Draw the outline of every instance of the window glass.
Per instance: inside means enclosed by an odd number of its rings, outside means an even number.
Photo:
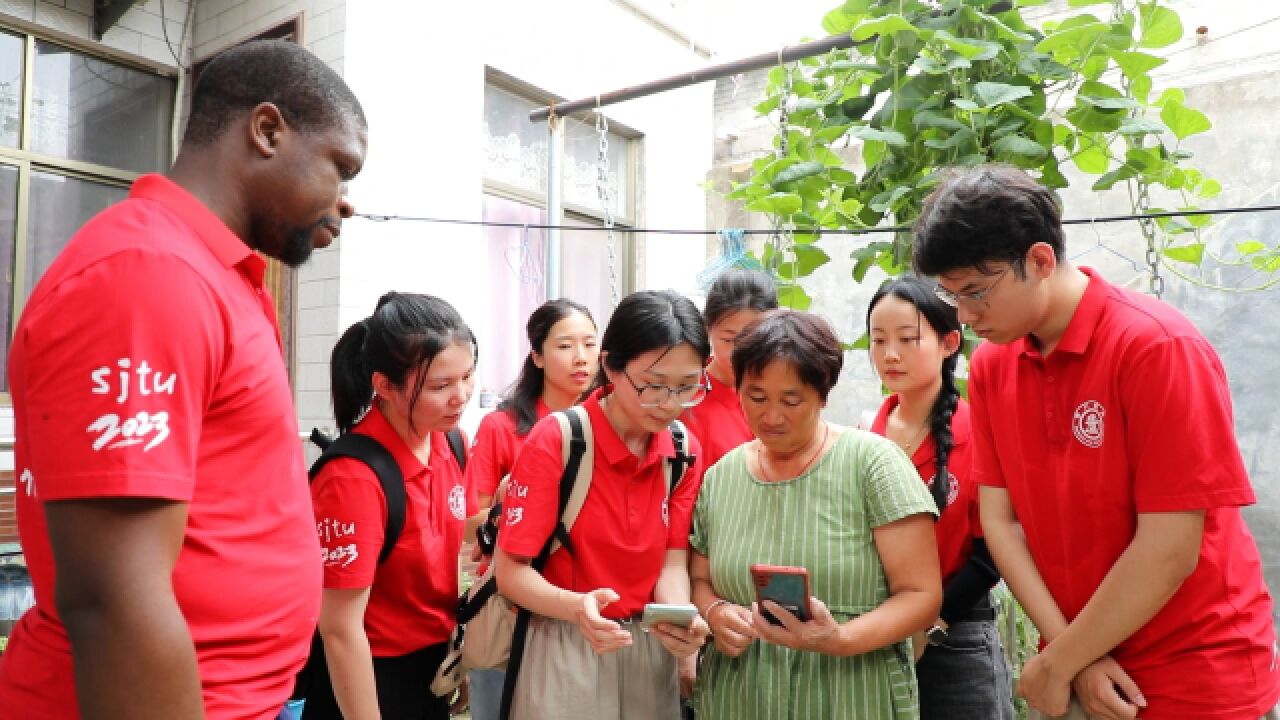
[[[49,171],[33,171],[31,184],[26,267],[26,297],[30,297],[36,283],[69,240],[83,224],[110,205],[124,199],[129,191],[125,188],[61,175]]]
[[[161,171],[167,168],[169,135],[172,111],[173,80],[88,56],[49,42],[37,41],[33,88],[32,129],[32,151],[137,172]]]
[[[23,94],[23,67],[25,54],[24,39],[10,34],[0,32],[0,146],[18,147],[20,143],[21,105]]]

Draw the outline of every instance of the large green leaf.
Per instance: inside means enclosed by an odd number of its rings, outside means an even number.
[[[1262,242],[1254,240],[1250,240],[1236,243],[1236,247],[1237,251],[1243,258],[1257,253],[1267,249],[1267,246]]]
[[[1031,139],[1016,134],[1012,134],[1001,138],[994,143],[992,147],[999,155],[1013,155],[1035,159],[1041,159],[1049,153],[1048,149]]]
[[[830,35],[842,35],[848,33],[867,12],[871,4],[871,0],[849,0],[840,7],[828,12],[822,20],[822,26]]]
[[[900,132],[893,130],[881,130],[863,125],[855,125],[850,129],[849,134],[865,141],[878,141],[894,147],[905,147],[907,143],[905,136]]]
[[[1073,155],[1073,161],[1080,170],[1087,173],[1096,175],[1105,173],[1110,163],[1110,155],[1103,139],[1102,135],[1094,133],[1084,133],[1079,136],[1077,140],[1080,150]]]
[[[1131,79],[1136,79],[1165,64],[1168,60],[1152,55],[1136,51],[1129,51],[1125,52],[1114,52],[1111,56],[1123,73]]]
[[[1177,101],[1171,100],[1165,103],[1160,116],[1165,125],[1170,129],[1179,140],[1207,131],[1212,128],[1212,123],[1204,113],[1193,108],[1189,108]]]
[[[1110,26],[1102,22],[1096,21],[1059,30],[1050,34],[1038,43],[1035,48],[1036,52],[1049,53],[1062,58],[1076,58],[1085,56],[1098,42],[1102,36],[1110,31]]]
[[[1166,47],[1180,40],[1183,34],[1183,28],[1180,18],[1176,12],[1166,7],[1162,7],[1154,3],[1148,4],[1139,3],[1139,9],[1141,20],[1138,46],[1143,48],[1154,49]]]
[[[1032,95],[1032,90],[1024,86],[993,82],[979,82],[974,85],[974,94],[981,106],[988,108],[1009,103]]]
[[[781,285],[778,289],[778,301],[781,306],[797,310],[804,311],[810,307],[812,300],[806,292],[798,285]]]
[[[791,248],[794,260],[785,261],[779,265],[779,273],[783,278],[793,279],[810,275],[818,268],[830,261],[830,257],[820,248],[811,244],[797,244]]]
[[[774,186],[778,186],[812,176],[821,173],[825,166],[822,162],[808,161],[810,162],[803,162],[792,165],[778,172],[771,181]]]
[[[755,200],[746,205],[748,210],[786,216],[792,215],[800,210],[803,205],[802,199],[794,193],[777,192]]]
[[[901,15],[895,13],[872,20],[864,21],[851,30],[851,34],[854,41],[862,41],[877,35],[886,36],[901,32],[918,35],[920,31]]]
[[[1140,117],[1136,117],[1125,120],[1118,129],[1119,134],[1133,136],[1151,134],[1160,134],[1168,131],[1168,128],[1161,122],[1152,118]]]
[[[1191,244],[1165,248],[1162,253],[1167,257],[1178,262],[1199,266],[1202,262],[1205,250],[1204,243],[1193,243]]]

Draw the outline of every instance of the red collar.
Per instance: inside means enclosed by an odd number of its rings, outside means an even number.
[[[130,197],[154,201],[164,206],[193,228],[216,258],[227,268],[239,266],[256,287],[262,287],[266,269],[266,262],[262,257],[253,252],[245,242],[231,231],[222,220],[190,193],[167,177],[159,174],[147,174],[137,179],[131,188]]]
[[[413,478],[426,471],[427,467],[421,462],[378,408],[375,403],[354,429],[377,441],[391,453],[406,480]],[[438,435],[433,433],[433,440],[431,448],[432,461],[440,451],[435,440]]]
[[[970,413],[968,404],[962,398],[958,403],[951,422],[953,441],[953,448],[966,444],[970,436]],[[886,436],[887,421],[890,414],[900,403],[900,397],[895,393],[886,398],[882,404],[871,426],[870,431],[881,436]],[[913,464],[918,467],[936,458],[936,442],[931,432],[911,456]]]
[[[600,404],[601,400],[613,391],[611,386],[605,386],[592,392],[583,405],[592,421],[592,427],[595,450],[602,455],[611,466],[620,464],[635,457],[613,427]],[[674,443],[669,432],[664,431],[652,435],[645,458],[639,458],[639,467],[645,467],[664,458],[675,457]]]
[[[1078,268],[1089,278],[1087,286],[1063,334],[1054,349],[1054,354],[1061,352],[1079,355],[1085,353],[1095,332],[1107,300],[1111,293],[1112,286],[1091,268],[1082,267]],[[1019,355],[1041,355],[1032,338],[1028,336],[1019,340]]]

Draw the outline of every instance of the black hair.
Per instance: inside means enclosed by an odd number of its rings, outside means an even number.
[[[740,390],[747,374],[758,375],[773,361],[782,361],[791,365],[804,383],[817,391],[824,403],[838,380],[843,364],[843,350],[839,340],[831,326],[825,319],[812,313],[783,308],[768,312],[747,328],[737,340],[731,359],[734,372],[736,389]]]
[[[274,104],[291,127],[308,132],[328,130],[353,121],[365,128],[367,121],[359,101],[340,75],[308,50],[292,42],[271,39],[253,41],[229,48],[213,58],[200,74],[192,95],[191,107],[184,136],[184,143],[204,145],[215,141],[229,128],[236,117],[265,102]]]
[[[374,394],[372,376],[374,372],[383,373],[395,387],[403,387],[413,369],[421,369],[410,394],[409,407],[409,427],[414,430],[412,418],[413,410],[432,361],[443,350],[453,344],[469,344],[474,359],[479,356],[474,334],[451,305],[440,298],[423,294],[391,292],[380,297],[373,315],[350,326],[339,339],[331,354],[331,388],[335,418],[340,432],[345,433],[355,426],[371,406]]]
[[[711,355],[710,343],[702,318],[693,302],[672,290],[653,291],[647,290],[632,293],[623,298],[614,310],[601,340],[601,369],[607,368],[620,373],[632,359],[655,349],[670,349],[681,344],[689,344],[704,364]],[[607,382],[606,374],[601,371],[583,397]]]
[[[543,368],[538,367],[533,358],[533,352],[545,355],[544,346],[552,329],[556,323],[575,314],[581,314],[595,325],[595,321],[587,307],[572,300],[562,298],[545,302],[531,313],[526,325],[527,338],[531,349],[524,362],[519,375],[498,406],[498,410],[507,412],[517,421],[516,432],[520,437],[526,435],[537,421],[536,406],[544,391],[545,375]]]
[[[934,284],[914,275],[888,279],[874,294],[868,307],[866,319],[867,332],[870,333],[872,310],[886,297],[893,296],[913,305],[918,312],[918,319],[923,318],[940,339],[952,332],[960,333],[961,347],[944,359],[941,368],[941,388],[930,410],[927,423],[936,445],[936,471],[931,491],[940,513],[947,506],[950,484],[948,478],[948,460],[955,443],[950,424],[961,397],[955,379],[956,366],[963,349],[963,331],[955,308],[942,301],[935,293]]]
[[[913,266],[919,274],[933,277],[952,270],[973,267],[985,273],[989,262],[1009,262],[1019,278],[1025,277],[1024,259],[1031,245],[1041,242],[1049,244],[1060,262],[1064,257],[1065,238],[1061,222],[1061,210],[1053,191],[1038,183],[1021,169],[1006,165],[988,164],[953,172],[928,196],[914,227]]]
[[[703,317],[708,331],[728,314],[743,310],[765,312],[779,307],[776,285],[772,277],[765,272],[742,268],[731,268],[719,276],[712,285],[707,295]]]

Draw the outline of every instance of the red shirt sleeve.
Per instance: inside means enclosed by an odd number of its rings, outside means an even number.
[[[1124,405],[1124,437],[1128,456],[1133,464],[1134,498],[1137,512],[1171,512],[1253,504],[1255,500],[1235,439],[1232,407],[1225,372],[1214,349],[1201,337],[1176,337],[1154,343],[1123,368],[1119,386]]]
[[[504,410],[495,410],[484,417],[479,424],[465,473],[465,482],[470,500],[476,500],[480,494],[495,496],[502,479],[509,473],[513,459],[513,427]]]
[[[688,439],[688,451],[695,456],[695,462],[685,470],[685,474],[676,487],[668,503],[668,549],[685,549],[689,547],[693,510],[701,488],[704,465],[702,449],[697,437],[691,434]]]
[[[988,388],[986,384],[986,367],[993,359],[989,353],[991,348],[981,346],[975,351],[970,368],[968,388],[971,414],[971,435],[970,444],[972,456],[968,464],[975,484],[999,488],[1006,487],[992,435],[990,422],[986,405]]]
[[[30,361],[24,369],[23,425],[30,434],[30,464],[43,470],[36,479],[42,501],[104,497],[153,497],[189,502],[194,491],[197,452],[206,406],[218,378],[226,350],[225,319],[215,293],[191,267],[176,257],[144,248],[113,253],[40,295],[21,331]]]
[[[551,535],[558,520],[559,485],[563,470],[561,459],[562,435],[558,421],[551,415],[537,423],[530,432],[511,471],[504,503],[503,525],[498,538],[498,546],[511,555],[536,558]]]
[[[311,485],[314,511],[324,567],[323,588],[350,589],[372,587],[385,534],[386,518],[386,502],[376,474],[361,461],[349,458],[339,458],[328,462]]]

